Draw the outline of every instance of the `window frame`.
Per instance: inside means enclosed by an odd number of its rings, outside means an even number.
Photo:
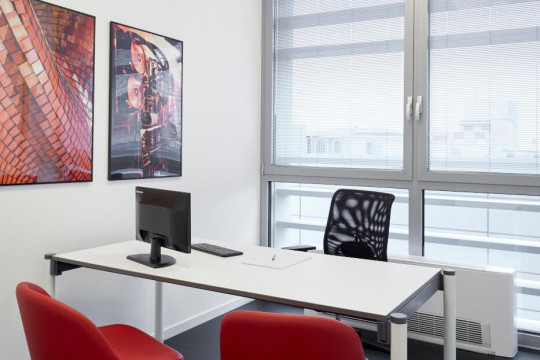
[[[428,169],[428,139],[429,135],[427,110],[429,105],[429,46],[428,42],[429,36],[429,0],[416,0],[415,29],[415,37],[414,41],[416,45],[414,52],[415,84],[415,88],[414,92],[415,96],[421,96],[424,100],[423,112],[420,117],[419,121],[415,122],[415,133],[418,139],[415,144],[418,157],[416,162],[422,165],[417,167],[415,175],[417,179],[424,181],[450,183],[503,185],[519,187],[540,186],[540,175],[532,174],[522,174],[474,172],[436,171]]]
[[[331,169],[331,176],[336,178],[349,179],[361,178],[367,179],[402,180],[413,180],[412,164],[413,122],[403,120],[403,168],[398,170],[362,169],[356,168],[301,166],[274,165],[273,161],[274,145],[272,139],[274,119],[274,94],[275,88],[274,77],[275,73],[274,66],[275,59],[273,49],[275,44],[274,33],[274,26],[276,22],[274,15],[276,0],[263,0],[263,35],[262,58],[262,102],[263,106],[262,113],[262,138],[261,165],[263,175],[292,176],[321,177],[328,177]],[[414,7],[412,2],[406,2],[404,10],[404,96],[402,107],[404,120],[407,97],[412,96],[413,90],[413,51],[414,45],[413,38],[414,30],[412,26],[412,21],[406,21],[414,16]]]
[[[383,187],[405,189],[409,190],[409,255],[423,256],[424,238],[424,190],[540,196],[540,175],[495,173],[449,172],[428,170],[428,137],[427,110],[429,105],[428,90],[428,80],[429,52],[428,43],[429,21],[428,0],[405,0],[404,88],[403,120],[404,124],[403,155],[403,171],[387,171],[363,169],[325,168],[298,166],[278,166],[272,164],[273,145],[272,138],[273,134],[274,62],[273,47],[274,43],[273,30],[275,20],[273,15],[275,0],[263,0],[262,86],[261,163],[261,200],[260,245],[271,246],[272,182],[289,182],[334,185],[349,185],[363,187]],[[405,118],[405,106],[409,96],[414,97],[423,96],[423,111],[418,122],[412,117],[409,123]],[[519,331],[518,340],[520,346],[540,347],[540,334],[534,334]]]

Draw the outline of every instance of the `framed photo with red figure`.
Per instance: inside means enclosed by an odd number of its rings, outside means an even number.
[[[110,83],[109,173],[109,180],[152,178],[182,176],[182,88],[183,42],[171,38],[117,23],[111,21]]]
[[[6,0],[0,2],[0,185],[77,182],[92,181],[93,140],[94,64],[95,17],[38,0]]]

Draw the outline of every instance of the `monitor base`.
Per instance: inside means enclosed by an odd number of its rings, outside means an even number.
[[[161,255],[160,260],[156,262],[152,262],[150,259],[150,254],[135,254],[127,256],[127,259],[131,260],[150,267],[155,268],[160,268],[170,266],[176,263],[176,259],[171,256],[165,255]]]

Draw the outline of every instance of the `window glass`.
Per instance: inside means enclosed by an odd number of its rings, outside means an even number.
[[[540,44],[538,34],[540,1],[460,1],[430,0],[429,19],[429,169],[439,171],[461,171],[536,174],[540,174],[540,145],[538,141],[540,133],[539,102],[539,72],[538,67]]]
[[[434,191],[425,191],[424,201],[425,205],[425,257],[433,259],[512,268],[516,270],[516,282],[518,327],[525,330],[540,331],[540,225],[540,197],[530,196],[465,193]]]
[[[404,15],[404,3],[396,1],[352,1],[278,0],[275,34],[274,71],[273,165],[385,169],[403,169],[403,143]]]
[[[339,188],[357,188],[359,187],[345,186],[287,183],[278,182],[272,184],[273,188],[272,220],[271,227],[274,247],[281,247],[295,245],[313,245],[322,251],[324,233],[329,212],[332,195]],[[395,254],[406,255],[408,251],[408,191],[400,189],[364,188],[366,190],[393,193],[396,197],[392,207],[388,248],[387,250],[389,255]]]

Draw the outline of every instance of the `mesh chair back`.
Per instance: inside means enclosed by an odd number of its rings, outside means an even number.
[[[334,194],[331,203],[329,215],[324,237],[324,252],[328,254],[345,256],[341,248],[342,243],[354,241],[366,244],[372,249],[374,260],[387,261],[387,248],[391,209],[395,197],[393,194],[349,189],[339,189]]]

